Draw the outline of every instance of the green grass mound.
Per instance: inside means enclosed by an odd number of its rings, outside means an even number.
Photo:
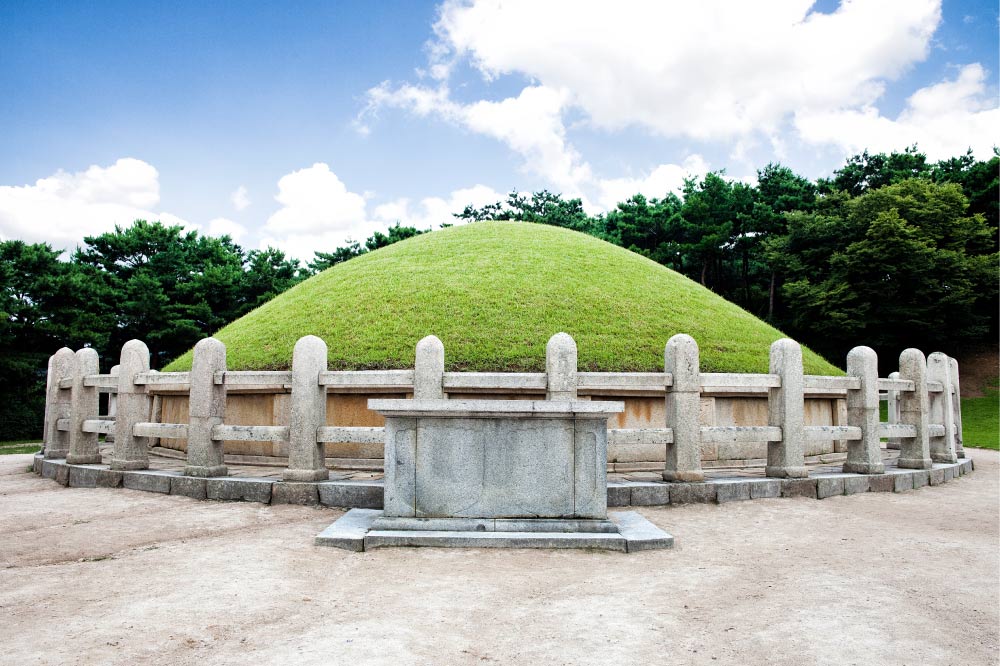
[[[700,346],[702,372],[767,372],[769,344],[784,336],[777,330],[687,278],[637,254],[583,234],[550,226],[524,223],[474,223],[422,235],[355,258],[312,277],[219,331],[215,336],[228,346],[228,366],[233,369],[289,369],[295,340],[310,333],[327,341],[331,369],[379,369],[412,367],[416,342],[432,333],[444,341],[447,369],[475,371],[543,371],[546,341],[562,330],[577,340],[580,371],[663,371],[663,346],[672,335],[683,332],[692,335]],[[803,350],[807,374],[843,374],[838,369],[809,350]],[[188,370],[192,359],[191,351],[171,363],[165,370]]]

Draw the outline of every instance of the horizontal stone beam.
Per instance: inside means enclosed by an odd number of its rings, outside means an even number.
[[[133,428],[133,435],[136,437],[154,437],[176,439],[186,439],[188,436],[188,424],[169,423],[141,422],[136,424]]]
[[[321,386],[340,388],[374,388],[378,387],[412,389],[414,379],[412,370],[385,370],[383,371],[325,371],[319,372],[318,382]]]
[[[854,426],[804,426],[805,440],[814,442],[819,441],[848,440],[858,440],[862,439],[862,431],[860,427]]]
[[[946,427],[942,424],[929,424],[928,429],[928,433],[929,437],[944,437],[946,433]]]
[[[443,387],[445,391],[480,390],[486,389],[491,390],[533,390],[544,391],[546,387],[546,373],[499,373],[477,372],[444,372]]]
[[[239,441],[287,441],[289,437],[289,426],[265,426],[259,425],[255,426],[239,425],[219,425],[212,428],[212,440]]]
[[[890,391],[906,391],[911,392],[915,390],[915,386],[913,380],[895,379],[889,379],[879,378],[877,384],[878,390],[883,392]]]
[[[642,428],[638,429],[608,429],[608,444],[620,446],[665,446],[673,443],[673,431],[669,428]]]
[[[56,430],[62,432],[68,432],[70,429],[71,420],[68,418],[61,418],[56,420]]]
[[[87,375],[84,379],[84,386],[89,387],[112,389],[117,390],[118,384],[118,376],[110,374],[100,374],[96,375]]]
[[[133,383],[138,386],[147,385],[181,385],[190,383],[190,376],[188,372],[154,372],[138,373],[135,377]]]
[[[926,383],[928,393],[940,393],[944,392],[944,385],[939,381],[928,380]]]
[[[623,372],[615,373],[581,372],[577,374],[578,390],[594,391],[599,390],[637,390],[662,391],[673,384],[673,378],[670,373],[662,372]]]
[[[88,419],[83,422],[82,428],[83,432],[102,434],[113,434],[115,426],[115,421],[111,419]]]
[[[765,441],[770,442],[780,442],[782,438],[782,428],[775,426],[710,426],[701,428],[702,443],[745,443]]]
[[[896,423],[880,423],[879,428],[879,438],[892,438],[896,439],[907,438],[912,438],[916,437],[916,429],[913,425]]]
[[[856,390],[860,389],[860,380],[855,377],[837,377],[817,375],[805,375],[803,379],[803,384],[805,389],[844,390]]]
[[[348,443],[381,444],[385,442],[385,427],[347,427],[325,426],[317,429],[317,441],[324,443]]]
[[[280,385],[291,385],[291,371],[220,371],[214,373],[214,385],[224,385],[229,388],[235,388]]]
[[[782,385],[779,375],[769,374],[718,373],[701,373],[700,380],[702,389],[719,387],[728,388],[778,388]]]

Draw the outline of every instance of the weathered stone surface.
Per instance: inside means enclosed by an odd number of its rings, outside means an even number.
[[[619,534],[585,533],[538,533],[516,532],[466,532],[388,531],[369,531],[364,539],[365,549],[393,546],[424,547],[512,548],[576,549],[580,548],[626,552],[627,546],[625,538]]]
[[[631,491],[629,486],[624,484],[609,484],[607,490],[607,507],[623,507],[631,505]]]
[[[954,391],[953,400],[953,421],[955,425],[955,446],[956,454],[959,459],[963,459],[966,457],[964,449],[964,438],[962,425],[961,404],[961,393],[959,367],[956,359],[950,358],[951,377]]]
[[[758,479],[750,482],[751,490],[751,499],[777,498],[781,496],[781,481],[777,479]]]
[[[913,489],[913,478],[911,474],[906,472],[899,472],[901,473],[892,474],[894,481],[893,492],[901,492]]]
[[[43,449],[44,457],[48,459],[65,459],[69,452],[69,432],[58,430],[57,421],[71,418],[71,391],[59,388],[60,381],[71,377],[75,374],[76,356],[72,350],[64,347],[60,349],[51,357],[48,372],[48,382],[46,404],[45,440]]]
[[[963,459],[960,463],[961,468],[964,474],[971,473],[974,469],[974,461],[971,459]]]
[[[853,476],[844,478],[844,494],[847,495],[865,493],[869,491],[870,484],[869,477],[865,476]]]
[[[845,495],[845,481],[844,477],[818,477],[816,480],[817,484],[816,489],[816,495],[818,499],[823,499],[834,496]]]
[[[929,485],[933,486],[942,485],[945,481],[944,472],[944,468],[935,468],[927,470],[929,481]]]
[[[782,428],[782,438],[780,442],[768,442],[766,474],[769,478],[808,478],[808,471],[805,464],[804,397],[804,382],[801,346],[788,338],[775,341],[770,347],[770,373],[780,376],[781,387],[769,388],[768,409],[768,426]]]
[[[445,364],[443,343],[436,336],[430,335],[419,341],[416,347],[414,370],[414,384],[413,399],[444,399],[443,381]]]
[[[326,387],[319,384],[319,374],[327,370],[327,346],[321,338],[309,335],[298,340],[293,351],[291,400],[289,422],[288,466],[283,475],[284,481],[326,481],[330,476],[325,466],[324,447],[317,439],[318,428],[326,426]]]
[[[546,400],[571,401],[577,400],[577,346],[572,337],[565,333],[560,332],[552,336],[546,346],[546,377],[547,385]]]
[[[887,393],[887,424],[896,424],[900,423],[899,401],[899,391],[895,389],[890,389]],[[896,450],[901,450],[901,439],[889,437],[887,441],[887,449]],[[888,378],[892,380],[900,379],[899,371],[888,374]]]
[[[665,483],[636,483],[631,486],[631,506],[657,506],[669,504],[669,484]]]
[[[207,479],[206,486],[206,497],[212,500],[260,502],[266,504],[271,502],[271,491],[273,480],[266,479],[230,477],[219,479]]]
[[[316,483],[302,482],[274,482],[271,488],[271,504],[315,505],[319,503],[319,497]]]
[[[946,482],[952,480],[956,476],[955,472],[955,468],[951,466],[943,467],[944,471],[944,481]]]
[[[715,483],[716,487],[716,499],[719,504],[732,501],[751,500],[751,483],[746,481],[726,481]]]
[[[899,400],[900,424],[914,426],[916,436],[912,438],[900,438],[900,455],[896,464],[901,468],[920,469],[929,469],[932,465],[929,447],[929,401],[926,383],[927,364],[923,353],[917,349],[910,348],[903,351],[900,356],[900,379],[912,381],[915,387],[915,391],[901,391]]]
[[[214,380],[216,372],[226,372],[226,346],[216,338],[207,338],[199,341],[194,348],[192,366],[190,373],[189,418],[187,442],[187,463],[184,472],[187,476],[204,478],[226,476],[228,471],[224,461],[223,441],[213,440],[212,429],[224,423],[226,400],[226,384],[216,384]],[[204,484],[194,484],[179,486],[195,492],[201,492],[204,498]]]
[[[47,459],[43,460],[40,473],[43,478],[54,479],[56,478],[56,474],[59,466],[64,465],[64,461],[59,461]]]
[[[860,346],[850,350],[847,359],[847,375],[858,379],[861,387],[857,390],[847,390],[848,425],[860,428],[862,436],[860,440],[849,440],[847,444],[847,457],[842,471],[863,474],[881,473],[885,469],[881,458],[879,426],[878,360],[875,351],[868,347]]]
[[[170,482],[170,494],[184,496],[196,499],[207,499],[206,478],[187,476],[178,476],[172,478]]]
[[[805,497],[817,499],[817,479],[806,479],[783,479],[781,482],[781,497]]]
[[[869,489],[870,492],[893,492],[895,487],[894,475],[890,474],[884,474],[882,475],[873,475],[868,477]]]
[[[934,352],[927,357],[927,380],[941,383],[944,391],[929,396],[930,410],[929,423],[943,425],[944,435],[929,437],[929,447],[931,458],[934,462],[954,463],[958,460],[955,441],[956,437],[956,429],[954,421],[954,414],[952,377],[950,357],[941,352]]]
[[[57,463],[55,466],[55,471],[54,480],[59,484],[65,486],[69,486],[69,476],[70,466],[64,463]]]
[[[356,552],[364,551],[364,538],[374,520],[382,515],[382,511],[367,509],[355,508],[346,513],[315,537],[314,545],[334,547]]]
[[[76,487],[93,488],[97,487],[97,473],[100,468],[89,466],[73,465],[69,467],[68,485],[71,487]]]
[[[117,470],[141,470],[149,468],[148,451],[148,438],[134,435],[133,429],[136,424],[149,421],[151,412],[151,400],[144,386],[137,386],[134,381],[137,374],[149,372],[150,366],[150,356],[147,346],[139,340],[131,340],[122,347],[119,369],[119,381],[116,402],[117,408],[114,447],[111,462],[111,468]]]
[[[665,406],[667,427],[671,428],[673,442],[666,446],[665,463],[663,478],[667,481],[698,482],[704,479],[701,463],[700,395],[701,385],[699,351],[696,341],[688,334],[676,334],[667,342],[664,353],[665,371],[672,376],[672,387],[666,392]]]
[[[99,464],[103,461],[99,450],[97,433],[83,432],[83,424],[86,420],[97,419],[99,415],[99,396],[96,387],[88,387],[84,385],[84,378],[88,375],[99,374],[99,358],[96,350],[88,347],[76,351],[72,387],[70,391],[71,408],[70,429],[68,434],[69,450],[66,458],[68,464]]]
[[[605,419],[577,419],[574,424],[573,455],[573,516],[577,518],[605,519],[607,515],[607,423]]]
[[[717,484],[705,483],[673,483],[669,485],[669,495],[670,503],[679,505],[683,504],[716,502],[716,492]]]
[[[911,475],[912,483],[912,487],[915,489],[929,485],[929,470],[914,470]]]
[[[179,472],[158,471],[148,470],[140,470],[138,471],[124,471],[122,478],[122,484],[125,488],[166,494],[170,492],[171,478],[181,476]]]
[[[381,509],[383,505],[383,485],[372,482],[344,482],[324,482],[318,484],[319,500],[321,504],[333,507],[348,507],[372,509]]]
[[[395,417],[386,419],[385,432],[384,497],[384,507],[386,515],[397,516],[416,516],[416,436],[417,432],[416,419]]]
[[[621,535],[626,540],[626,548],[629,553],[655,549],[672,548],[674,544],[674,537],[656,526],[636,512],[630,511],[626,512],[609,512],[609,519],[616,524]]]
[[[32,461],[33,469],[34,473],[41,475],[43,463],[44,458],[43,454],[39,453],[34,456]]]

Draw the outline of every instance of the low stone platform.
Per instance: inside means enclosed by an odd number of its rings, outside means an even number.
[[[321,482],[284,482],[275,468],[251,466],[231,466],[227,477],[201,478],[183,476],[183,462],[168,458],[150,457],[151,470],[111,471],[107,464],[99,465],[71,465],[60,459],[45,459],[39,453],[33,459],[34,471],[65,486],[80,487],[123,487],[138,490],[187,496],[199,499],[260,502],[266,504],[295,504],[350,508],[382,509],[383,481],[380,473],[332,469],[330,480]],[[817,499],[867,492],[902,492],[941,484],[974,470],[972,458],[964,458],[955,463],[935,463],[930,470],[903,469],[896,465],[897,451],[883,450],[886,473],[869,475],[841,473],[839,464],[810,465],[808,479],[776,479],[763,476],[763,470],[726,470],[707,475],[702,483],[680,483],[655,480],[657,473],[643,472],[609,475],[607,497],[608,507],[679,505],[693,503],[715,503],[779,497],[808,497]]]
[[[583,531],[523,531],[517,528],[530,528],[530,520],[496,521],[510,523],[489,529],[473,530],[440,530],[426,529],[396,530],[372,529],[383,515],[381,511],[366,509],[352,509],[314,538],[316,545],[334,547],[357,552],[385,547],[517,548],[578,549],[608,550],[628,553],[673,547],[674,538],[635,512],[609,512],[608,517],[617,530],[613,532]]]

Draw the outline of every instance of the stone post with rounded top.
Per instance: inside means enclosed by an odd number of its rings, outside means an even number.
[[[293,352],[289,431],[288,466],[283,475],[284,481],[321,481],[329,479],[329,472],[325,466],[324,444],[317,441],[317,429],[326,425],[326,387],[319,384],[319,374],[327,370],[327,345],[321,338],[311,335],[298,339]]]
[[[60,381],[71,378],[76,374],[76,356],[72,350],[64,347],[60,349],[50,358],[49,373],[46,401],[46,417],[44,455],[45,459],[65,459],[69,452],[69,432],[58,430],[58,421],[62,419],[70,419],[72,413],[71,390],[60,388]]]
[[[965,458],[961,409],[961,402],[960,379],[958,361],[954,358],[950,358],[952,386],[953,386],[953,418],[955,425],[955,435],[954,437],[956,454],[958,458]]]
[[[415,349],[414,386],[413,398],[418,400],[429,399],[444,399],[443,387],[444,367],[444,347],[440,339],[433,335],[429,335],[419,341]]]
[[[843,472],[866,474],[884,474],[884,466],[881,456],[879,430],[880,424],[878,382],[878,360],[875,350],[865,346],[858,346],[851,350],[847,357],[847,376],[859,379],[860,389],[847,390],[848,425],[861,428],[861,439],[848,441],[847,458],[843,466]]]
[[[547,387],[546,400],[572,401],[577,399],[577,347],[573,338],[563,331],[552,336],[546,346],[546,375]]]
[[[704,481],[704,474],[701,467],[700,395],[701,391],[699,348],[695,340],[687,334],[677,334],[670,338],[665,347],[664,356],[665,373],[672,375],[672,385],[667,389],[665,402],[666,424],[672,431],[672,443],[667,445],[665,456],[665,466],[662,476],[665,481],[686,482]]]
[[[897,463],[900,468],[930,469],[932,465],[929,448],[929,401],[926,383],[927,377],[927,364],[923,353],[919,349],[909,348],[900,353],[899,372],[900,379],[914,382],[914,391],[900,391],[900,423],[914,427],[915,437],[901,438],[900,456]]]
[[[130,340],[122,348],[119,369],[116,418],[115,425],[115,440],[111,463],[111,468],[115,470],[137,470],[149,468],[147,438],[133,435],[133,429],[136,423],[148,422],[151,411],[151,399],[145,386],[135,384],[136,375],[148,373],[150,369],[150,355],[147,346],[139,340]]]
[[[805,478],[809,475],[804,461],[805,447],[804,414],[804,379],[801,346],[791,339],[779,339],[770,346],[770,373],[780,376],[780,386],[769,389],[768,404],[769,426],[781,428],[782,438],[780,442],[768,442],[766,473],[767,477],[788,478]]]
[[[941,383],[943,391],[929,395],[930,411],[929,421],[934,424],[943,425],[944,432],[942,436],[934,436],[929,438],[929,448],[932,461],[943,463],[954,463],[958,460],[955,448],[955,431],[950,358],[941,352],[933,352],[927,359],[927,380]]]
[[[88,420],[96,420],[99,416],[99,394],[97,388],[85,386],[85,376],[99,374],[99,355],[93,348],[83,348],[76,352],[76,360],[71,391],[71,412],[69,438],[69,452],[66,459],[69,464],[100,464],[102,460],[99,448],[98,433],[83,432],[83,423]]]
[[[887,392],[887,424],[896,424],[900,423],[899,407],[899,390],[890,388]],[[901,448],[901,440],[897,437],[891,437],[887,439],[887,449],[898,450]],[[893,372],[888,375],[889,380],[898,380],[900,377],[899,372]]]
[[[215,384],[215,372],[226,372],[226,346],[216,338],[207,338],[198,342],[194,347],[192,367],[190,372],[189,417],[187,447],[187,463],[184,470],[185,476],[210,477],[226,476],[228,471],[224,461],[224,441],[211,439],[213,427],[224,424],[226,401],[226,384]]]

